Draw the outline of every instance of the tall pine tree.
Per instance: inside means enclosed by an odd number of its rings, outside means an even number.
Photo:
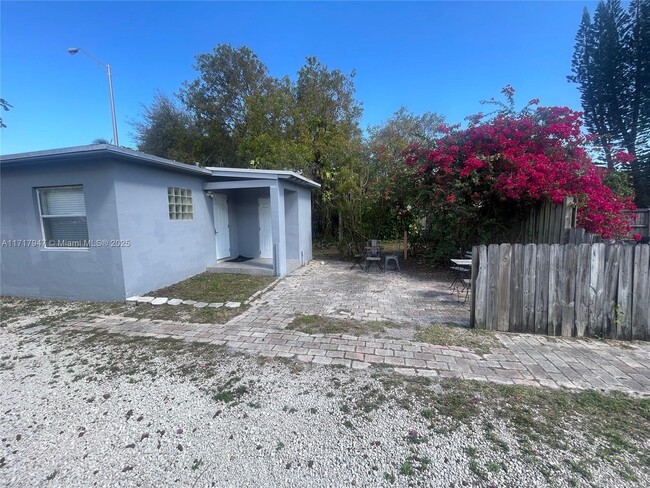
[[[579,85],[587,130],[596,136],[596,141],[603,151],[605,160],[609,169],[614,169],[616,161],[615,154],[621,149],[636,157],[628,169],[635,187],[637,206],[650,206],[650,85],[648,77],[650,73],[650,0],[634,0],[626,12],[622,7],[619,0],[608,0],[597,5],[592,21],[586,8],[576,37],[570,81]]]

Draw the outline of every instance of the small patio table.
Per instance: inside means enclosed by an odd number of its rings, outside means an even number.
[[[460,284],[459,296],[464,291],[468,291],[469,285],[466,279],[471,272],[472,259],[451,259],[451,261],[455,266],[450,267],[455,273],[454,279],[450,285],[450,289],[454,290],[457,283]],[[466,301],[467,299],[467,293],[466,295]]]

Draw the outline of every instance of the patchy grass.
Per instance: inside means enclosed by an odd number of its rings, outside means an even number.
[[[612,464],[624,479],[635,480],[633,467],[644,470],[650,460],[650,398],[637,398],[621,393],[604,394],[593,390],[576,392],[565,390],[555,390],[537,387],[504,385],[453,379],[442,380],[439,385],[442,389],[427,388],[417,379],[384,372],[379,379],[393,394],[397,405],[419,402],[421,415],[430,422],[429,428],[442,434],[463,425],[475,429],[477,421],[485,433],[485,438],[494,445],[496,456],[511,455],[509,443],[499,437],[492,420],[501,422],[514,433],[517,445],[523,454],[534,462],[542,464],[540,444],[565,452],[573,458],[565,461],[568,468],[585,480],[591,480],[589,466],[593,460],[583,458],[571,448],[576,431],[596,448],[599,459]],[[500,464],[484,464],[472,456],[472,449],[468,449],[470,468],[479,478],[483,478],[486,472],[495,472],[505,468]]]
[[[0,327],[5,327],[11,324],[26,327],[33,327],[41,325],[52,325],[91,312],[94,308],[94,304],[89,302],[59,301],[29,299],[6,297],[2,297],[0,304]]]
[[[208,302],[244,301],[256,292],[271,284],[277,278],[270,276],[259,276],[210,273],[206,272],[172,285],[147,294],[151,296],[175,298]]]
[[[153,320],[162,320],[180,322],[223,324],[243,312],[247,307],[242,305],[241,307],[233,309],[222,307],[218,309],[208,307],[198,308],[188,305],[169,306],[169,305],[154,306],[149,304],[140,304],[133,306],[120,303],[118,304],[103,304],[99,305],[94,309],[94,313],[98,315],[115,315]]]
[[[218,309],[208,307],[198,308],[189,305],[169,306],[153,306],[149,304],[140,304],[133,306],[120,302],[94,302],[54,301],[12,298],[3,297],[0,307],[0,328],[11,323],[16,323],[26,326],[50,325],[77,318],[90,318],[103,315],[112,315],[144,319],[183,322],[223,324],[246,310],[246,306],[234,309],[222,307]],[[244,301],[256,292],[273,283],[274,277],[205,273],[151,293],[148,295],[209,302]]]
[[[343,319],[314,315],[300,315],[293,320],[286,328],[290,330],[294,330],[310,334],[346,334],[358,336],[370,336],[385,334],[386,328],[399,328],[398,324],[387,321],[372,322],[368,321],[364,321],[348,318]]]
[[[493,331],[478,329],[468,328],[452,324],[433,324],[428,327],[417,331],[414,338],[416,341],[429,343],[444,346],[457,346],[467,348],[480,355],[489,353],[491,348],[501,346]]]
[[[212,397],[216,401],[226,403],[232,403],[237,404],[242,396],[248,393],[248,388],[244,385],[236,385],[241,379],[241,377],[235,376],[229,379],[228,381],[218,388],[218,392]]]

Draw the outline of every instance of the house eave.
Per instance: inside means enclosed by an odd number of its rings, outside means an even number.
[[[98,144],[31,152],[5,155],[0,156],[0,167],[10,167],[46,163],[69,161],[78,161],[92,159],[99,159],[103,157],[111,157],[117,160],[161,167],[171,170],[208,176],[212,174],[208,169],[183,163],[116,146],[105,144]]]
[[[252,178],[262,180],[266,179],[275,180],[280,179],[287,180],[295,184],[311,188],[320,188],[321,185],[295,172],[286,170],[269,170],[242,168],[214,167],[205,167],[210,170],[215,177],[236,178]]]

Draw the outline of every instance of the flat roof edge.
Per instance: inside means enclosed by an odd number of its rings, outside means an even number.
[[[74,157],[79,157],[104,154],[118,157],[126,160],[137,161],[154,164],[171,169],[203,175],[212,175],[211,171],[204,168],[159,157],[133,150],[107,144],[79,146],[22,153],[3,155],[0,156],[0,166],[8,166],[31,162],[36,163],[52,159],[59,160],[67,156]]]

